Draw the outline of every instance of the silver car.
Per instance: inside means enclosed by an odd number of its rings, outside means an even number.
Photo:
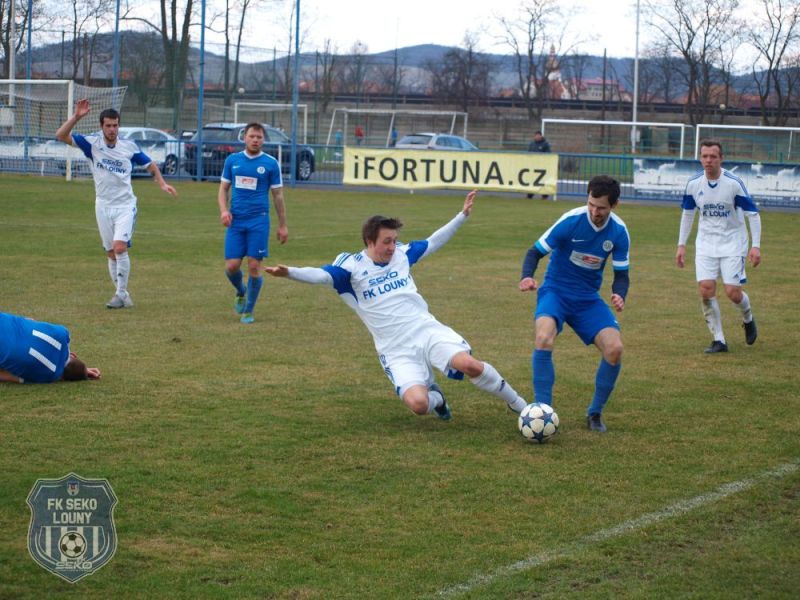
[[[426,149],[439,150],[462,151],[475,151],[479,149],[466,139],[456,135],[449,134],[424,132],[425,133],[414,133],[403,136],[396,144],[394,148],[403,149]]]
[[[144,127],[134,127],[120,126],[118,137],[136,142],[142,151],[150,157],[159,167],[164,175],[178,175],[183,155],[182,144],[177,138],[159,129]],[[141,167],[135,166],[133,173],[140,174],[146,171]]]

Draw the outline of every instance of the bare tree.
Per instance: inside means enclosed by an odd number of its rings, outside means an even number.
[[[643,53],[644,59],[640,64],[640,90],[644,79],[653,82],[652,99],[660,99],[666,103],[674,103],[677,97],[679,81],[685,79],[685,63],[675,54],[673,49],[663,40],[659,40],[646,47]]]
[[[178,0],[159,0],[160,8],[158,23],[146,18],[124,14],[121,19],[143,22],[159,34],[164,54],[164,83],[168,106],[173,107],[172,129],[177,130],[180,113],[182,109],[184,94],[184,85],[187,79],[190,32],[194,10],[194,0],[188,0],[181,6]]]
[[[559,0],[525,0],[521,7],[521,15],[517,18],[500,17],[500,23],[504,31],[502,39],[512,50],[518,82],[519,91],[527,110],[529,118],[540,120],[544,109],[551,97],[551,84],[550,77],[559,68],[557,58],[563,54],[562,50],[565,27],[559,7]],[[556,61],[551,60],[551,54],[556,57]]]
[[[12,53],[18,54],[25,45],[28,24],[31,20],[34,24],[33,33],[49,25],[50,19],[46,18],[45,4],[43,0],[32,0],[32,18],[28,19],[28,2],[16,2],[15,23],[15,40],[10,39],[11,31],[11,9],[10,5],[13,0],[0,0],[0,48],[3,52],[2,78],[12,78],[17,74],[10,74],[10,57]]]
[[[340,86],[340,91],[345,93],[354,95],[358,103],[366,90],[368,66],[367,57],[368,47],[360,41],[356,41],[347,55],[343,56],[340,63],[341,67],[339,72]]]
[[[324,41],[322,52],[319,55],[319,66],[321,70],[320,80],[322,112],[326,113],[329,105],[332,101],[334,96],[334,80],[338,64],[338,59],[335,48],[329,38]]]
[[[757,91],[762,114],[762,122],[766,125],[785,125],[789,118],[789,112],[792,102],[790,91],[792,80],[788,70],[790,57],[799,50],[800,40],[800,3],[796,0],[760,0],[761,12],[748,22],[748,37],[757,54],[752,66],[752,75]],[[770,109],[774,106],[774,116],[770,118]]]
[[[736,34],[733,17],[740,0],[671,0],[664,2],[649,0],[647,5],[650,24],[683,59],[686,65],[686,83],[687,92],[686,109],[691,124],[695,125],[705,121],[712,98],[714,86],[717,82],[720,64],[727,62],[720,55],[720,50],[726,47],[725,41]]]
[[[574,52],[565,56],[561,61],[562,81],[572,99],[581,100],[581,93],[586,72],[591,62],[592,56],[582,53]]]
[[[455,48],[447,51],[440,65],[429,61],[427,66],[432,76],[432,94],[444,102],[458,106],[466,113],[471,105],[476,105],[488,98],[490,94],[491,84],[492,60],[477,50],[478,39],[475,34],[467,33],[464,38],[464,48]]]
[[[141,108],[156,105],[161,95],[153,91],[160,89],[164,79],[164,66],[163,55],[158,36],[154,33],[130,33],[122,37],[121,58],[121,67],[126,76],[130,91],[136,96],[138,104]]]

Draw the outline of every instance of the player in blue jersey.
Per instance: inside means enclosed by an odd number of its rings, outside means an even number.
[[[134,165],[145,166],[163,191],[173,196],[177,195],[175,188],[166,183],[156,163],[141,151],[135,142],[118,138],[120,115],[115,109],[105,109],[98,115],[102,131],[96,134],[83,135],[71,132],[77,123],[90,113],[89,100],[83,99],[77,103],[73,115],[60,126],[56,133],[56,138],[64,143],[77,146],[89,160],[96,188],[96,218],[103,246],[106,253],[109,273],[115,288],[115,294],[107,304],[108,308],[128,308],[134,306],[128,288],[131,266],[128,250],[132,243],[137,211],[137,199],[131,186],[131,173]]]
[[[551,405],[555,374],[552,355],[556,338],[566,322],[586,345],[593,343],[602,354],[596,375],[594,396],[587,410],[587,427],[593,431],[606,432],[606,427],[602,418],[602,411],[613,390],[620,371],[623,346],[618,322],[599,294],[607,259],[611,255],[614,275],[610,303],[617,312],[623,311],[629,284],[629,235],[625,223],[611,211],[617,206],[620,193],[619,183],[609,176],[596,176],[589,182],[587,205],[568,211],[536,241],[526,254],[518,288],[524,292],[538,290],[535,317],[535,347],[532,357],[533,382],[535,401]],[[539,261],[552,251],[542,286],[533,278]]]
[[[504,400],[514,412],[519,413],[527,404],[490,364],[474,358],[469,345],[459,334],[433,317],[418,290],[411,274],[411,267],[443,246],[466,220],[472,209],[476,190],[466,196],[462,210],[449,222],[426,239],[405,244],[398,241],[398,231],[403,225],[398,219],[373,215],[362,227],[362,238],[367,248],[355,254],[341,253],[333,263],[320,268],[299,268],[282,265],[264,268],[268,274],[304,282],[331,286],[345,303],[355,311],[370,331],[383,369],[404,402],[416,415],[434,413],[443,420],[451,419],[451,411],[435,379],[433,367],[455,379],[461,379],[465,375],[479,388]]]
[[[236,291],[234,307],[242,323],[249,324],[254,322],[253,311],[262,286],[261,261],[269,255],[270,212],[269,197],[271,192],[279,223],[277,238],[282,245],[288,238],[281,170],[280,165],[276,159],[262,151],[265,135],[264,127],[258,123],[251,123],[246,126],[244,135],[245,149],[226,158],[218,192],[218,201],[221,222],[227,228],[224,247],[226,275]],[[248,284],[244,285],[241,264],[244,256],[248,256]],[[230,207],[228,200],[230,192]]]
[[[0,312],[0,382],[25,383],[49,383],[61,380],[71,381],[100,378],[100,371],[96,368],[89,368],[69,348],[70,337],[68,329],[61,325],[35,321],[24,317]]]
[[[710,346],[705,349],[706,353],[712,354],[729,351],[722,326],[720,309],[716,296],[716,280],[721,277],[727,296],[741,312],[746,344],[753,345],[757,338],[757,329],[748,295],[742,290],[746,279],[745,264],[747,258],[754,268],[760,264],[761,221],[758,209],[741,179],[722,167],[722,146],[717,140],[702,140],[700,146],[700,161],[704,171],[689,180],[684,193],[676,261],[678,268],[685,266],[686,244],[691,231],[696,213],[700,214],[695,246],[696,275],[705,319],[713,338]],[[752,242],[748,251],[749,242],[745,216],[749,223]]]

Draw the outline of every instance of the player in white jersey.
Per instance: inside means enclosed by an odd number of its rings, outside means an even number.
[[[746,257],[755,268],[761,263],[760,245],[761,221],[758,209],[741,180],[732,173],[722,168],[722,146],[717,140],[702,140],[700,147],[700,160],[704,171],[688,181],[683,199],[683,210],[676,256],[676,265],[681,269],[685,266],[686,244],[692,228],[696,211],[700,216],[695,245],[696,276],[705,320],[714,339],[705,352],[710,354],[729,351],[722,326],[720,309],[716,296],[716,279],[721,276],[726,295],[741,312],[746,343],[751,346],[757,339],[757,329],[748,295],[742,290],[746,279],[745,267]],[[745,224],[745,216],[749,221],[751,242],[748,252],[748,233]]]
[[[319,268],[299,268],[280,265],[263,269],[269,274],[299,281],[332,286],[344,302],[356,312],[371,333],[382,367],[405,404],[417,415],[433,413],[445,420],[451,419],[451,412],[435,379],[433,367],[455,379],[461,379],[465,375],[479,388],[503,399],[514,412],[519,413],[527,404],[491,365],[473,357],[468,343],[452,329],[436,320],[418,291],[411,273],[411,267],[443,246],[466,220],[472,209],[476,190],[467,195],[462,209],[455,218],[424,240],[413,241],[407,244],[398,242],[398,231],[402,224],[399,220],[380,216],[370,217],[362,227],[362,238],[367,248],[355,254],[341,253],[332,264]]]
[[[131,245],[136,220],[137,200],[131,185],[131,173],[134,164],[145,166],[163,191],[173,196],[177,195],[175,188],[166,183],[156,163],[141,151],[135,142],[118,138],[120,115],[115,109],[107,109],[101,112],[99,118],[102,132],[90,135],[72,134],[72,128],[91,111],[88,99],[78,101],[73,115],[60,126],[55,138],[69,145],[76,145],[90,161],[96,192],[96,218],[104,250],[106,251],[109,273],[115,286],[115,294],[107,304],[107,308],[125,308],[134,306],[128,288],[131,264],[128,249]]]

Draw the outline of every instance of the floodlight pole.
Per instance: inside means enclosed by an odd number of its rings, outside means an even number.
[[[638,105],[639,69],[639,26],[640,4],[640,0],[637,0],[636,7],[635,47],[634,70],[634,87],[632,105],[632,117],[631,142],[632,154],[636,154],[637,136]]]
[[[115,27],[113,51],[113,61],[112,86],[117,89],[119,81],[118,77],[120,61],[120,42],[119,38],[120,34],[119,28],[120,12],[120,0],[116,0],[115,19]]]
[[[297,155],[296,157],[297,143],[298,111],[299,95],[299,58],[300,12],[300,0],[296,0],[295,33],[295,46],[292,108],[291,123],[291,145],[290,168],[290,183],[294,186],[296,179],[296,173]]]

